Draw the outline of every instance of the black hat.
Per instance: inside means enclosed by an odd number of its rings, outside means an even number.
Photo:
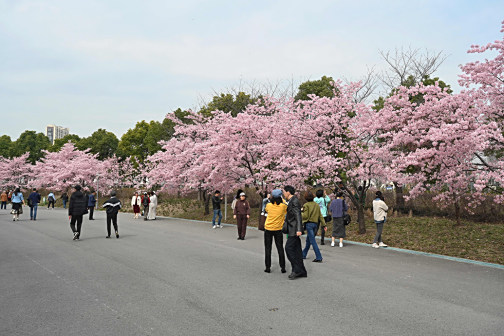
[[[81,190],[81,186],[79,185],[75,185],[75,187],[74,188],[79,191]]]

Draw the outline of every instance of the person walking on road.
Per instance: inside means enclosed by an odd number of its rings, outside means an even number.
[[[89,220],[94,220],[93,214],[94,216],[94,211],[96,204],[95,192],[93,191],[92,193],[88,195],[88,205],[87,203],[89,214]]]
[[[376,225],[377,231],[375,237],[373,241],[372,247],[376,248],[383,247],[388,247],[382,240],[382,236],[383,228],[387,218],[388,207],[384,201],[384,197],[381,191],[376,191],[376,197],[373,201],[373,206],[374,220]]]
[[[14,192],[11,197],[12,209],[11,213],[13,214],[13,221],[18,221],[19,219],[19,215],[23,212],[22,209],[22,205],[24,205],[25,204],[23,195],[20,191],[20,188],[16,188]]]
[[[80,240],[81,229],[83,220],[83,215],[87,213],[87,208],[88,202],[87,198],[81,190],[81,186],[76,184],[75,188],[75,192],[71,195],[69,203],[68,213],[70,221],[70,226],[72,230],[74,236],[73,240]]]
[[[291,264],[292,268],[292,272],[289,276],[290,281],[301,277],[307,277],[307,272],[304,266],[302,253],[300,235],[301,237],[303,231],[302,226],[302,218],[300,202],[295,194],[295,188],[288,185],[284,187],[284,199],[288,201],[287,212],[284,225],[286,228],[288,236],[285,246],[285,250],[287,257]]]
[[[264,210],[267,214],[264,226],[265,266],[266,266],[264,272],[269,273],[271,272],[271,259],[272,243],[274,238],[279,258],[279,263],[282,273],[286,273],[285,264],[285,255],[283,245],[283,237],[282,228],[287,210],[287,205],[283,202],[282,195],[282,190],[276,189],[271,192],[272,202],[267,203]]]
[[[36,188],[33,188],[33,192],[29,195],[28,200],[28,204],[30,208],[30,220],[36,220],[37,215],[38,205],[40,203],[41,199],[41,195],[38,193]]]
[[[234,210],[234,218],[237,219],[238,240],[245,240],[246,231],[247,227],[247,222],[250,217],[250,207],[249,203],[246,199],[246,195],[243,191],[240,195],[240,199],[236,202]]]
[[[150,196],[150,200],[148,212],[148,219],[150,220],[154,220],[156,219],[156,215],[157,207],[158,203],[157,196],[154,191],[151,191]]]
[[[149,206],[150,200],[148,195],[145,191],[142,197],[142,203],[144,214],[144,219],[146,222],[148,218]]]
[[[117,239],[119,238],[117,218],[118,213],[121,208],[121,204],[120,200],[116,196],[116,192],[112,191],[110,195],[112,197],[106,201],[103,205],[104,208],[106,208],[107,220],[106,218],[107,226],[107,234],[106,238],[110,238],[111,234],[111,221],[114,227],[115,233]]]
[[[50,192],[48,196],[48,210],[51,206],[52,204],[52,209],[54,209],[55,201],[55,196],[53,192]]]
[[[306,258],[311,245],[312,246],[316,256],[313,262],[322,262],[322,256],[316,241],[315,236],[317,229],[320,223],[322,227],[322,231],[326,230],[326,224],[321,212],[320,206],[314,201],[314,196],[312,192],[308,191],[304,194],[304,198],[308,202],[303,205],[302,212],[302,219],[304,224],[306,228],[307,234],[305,247],[302,252],[303,252],[303,259],[307,259]]]
[[[222,218],[221,205],[223,198],[220,194],[220,190],[216,190],[213,197],[212,198],[213,211],[212,228],[214,229],[218,228],[222,228],[221,222]],[[218,223],[216,226],[215,221],[218,216]]]
[[[346,228],[344,222],[344,217],[348,211],[348,207],[343,197],[344,193],[340,191],[336,194],[337,198],[332,201],[330,205],[330,210],[332,214],[333,220],[332,240],[331,245],[333,248],[335,245],[335,239],[339,237],[339,247],[343,248],[343,240],[346,236]]]
[[[64,192],[61,197],[63,205],[63,208],[66,209],[66,207],[68,200],[68,193],[66,192]]]
[[[1,205],[0,209],[7,209],[8,195],[6,191],[3,191],[1,195],[0,196]]]
[[[140,208],[141,203],[142,205],[142,200],[140,196],[139,197],[138,192],[135,192],[135,194],[132,198],[131,203],[131,205],[133,209],[134,215],[134,219],[138,219],[141,211]]]
[[[318,204],[320,208],[322,215],[324,218],[326,225],[332,220],[332,216],[329,215],[328,211],[328,207],[331,202],[331,201],[330,197],[326,194],[325,190],[320,189],[316,191],[316,197],[314,198],[314,202]],[[323,228],[322,229],[320,235],[321,235],[320,242],[321,245],[325,245],[325,235],[327,228],[327,227]],[[318,226],[316,231],[317,233],[318,231]]]

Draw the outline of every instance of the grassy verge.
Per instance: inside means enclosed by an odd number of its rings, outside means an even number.
[[[399,216],[389,218],[385,225],[382,237],[385,243],[394,247],[439,254],[493,263],[504,264],[504,223],[494,224],[477,223],[465,221],[463,226],[456,227],[454,221],[445,218],[427,217],[415,217],[411,218]],[[212,213],[204,216],[204,209],[197,200],[185,199],[168,199],[159,204],[157,213],[161,215],[188,219],[208,221],[212,221]],[[372,243],[376,230],[371,215],[367,213],[366,222],[367,234],[357,234],[357,225],[354,221],[347,228],[347,240],[368,243]],[[249,226],[258,226],[259,209],[252,209]],[[232,210],[228,204],[228,216],[224,223],[235,223],[232,217]],[[329,223],[328,233],[333,229]],[[356,214],[352,214],[353,220],[357,218]]]

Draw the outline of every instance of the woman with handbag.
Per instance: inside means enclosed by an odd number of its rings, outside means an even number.
[[[348,210],[348,206],[344,200],[343,193],[341,191],[336,194],[337,198],[332,201],[330,205],[330,210],[332,214],[333,220],[333,224],[332,239],[331,246],[334,247],[335,245],[335,239],[339,237],[339,247],[343,247],[343,240],[346,236],[346,229],[344,221],[344,218]]]
[[[20,188],[16,188],[16,189],[12,195],[11,201],[12,203],[12,207],[11,214],[13,214],[13,221],[17,221],[19,220],[19,216],[23,211],[21,206],[25,204],[24,200],[23,195],[20,191]]]
[[[318,204],[319,206],[326,225],[332,220],[332,218],[328,213],[328,205],[330,204],[331,200],[327,195],[325,191],[325,190],[320,189],[316,191],[316,197],[314,198],[314,202]],[[328,227],[324,226],[321,231],[321,245],[325,245],[324,239],[327,228]],[[318,231],[319,226],[318,224],[316,234]]]

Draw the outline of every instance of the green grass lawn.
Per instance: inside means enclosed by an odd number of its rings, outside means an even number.
[[[400,216],[389,218],[385,225],[382,237],[385,243],[389,246],[451,256],[500,264],[504,264],[504,223],[494,224],[477,223],[465,221],[463,226],[456,227],[453,220],[443,218],[427,217],[415,217]],[[212,212],[208,215],[204,215],[204,209],[198,201],[187,199],[169,199],[159,205],[158,210],[159,215],[206,221],[212,221]],[[357,223],[353,222],[347,227],[347,235],[346,240],[368,243],[372,243],[376,231],[372,218],[367,213],[366,222],[366,234],[357,234]],[[259,209],[252,209],[249,226],[258,226]],[[222,221],[225,223],[237,223],[232,217],[232,210],[228,204],[228,219]],[[357,218],[356,214],[352,214],[353,221]],[[328,233],[333,229],[329,223]]]

